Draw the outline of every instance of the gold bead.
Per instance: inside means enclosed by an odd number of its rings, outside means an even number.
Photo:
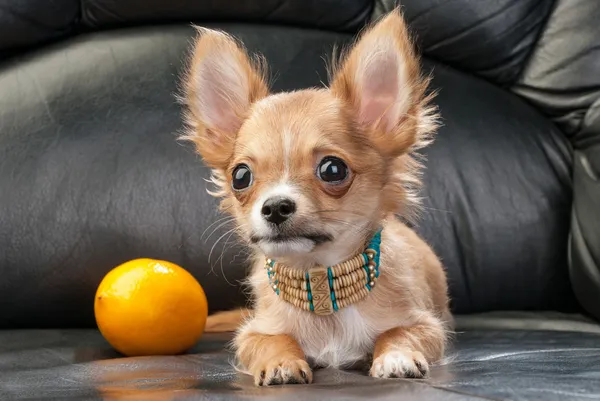
[[[372,287],[375,286],[375,282],[373,281],[372,281],[368,284]]]
[[[275,284],[272,286],[273,290],[277,290],[277,285]]]
[[[370,264],[369,265],[369,270],[372,271],[374,270],[374,266]]]
[[[375,278],[375,273],[373,272],[371,273],[370,274],[370,278],[373,279]]]
[[[269,258],[267,258],[266,262],[268,263],[266,264],[271,264],[272,262],[273,261]]]

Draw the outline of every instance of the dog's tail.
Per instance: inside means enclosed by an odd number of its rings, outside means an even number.
[[[207,320],[205,327],[205,332],[211,333],[226,332],[235,332],[242,324],[246,320],[251,316],[251,311],[246,308],[240,308],[232,310],[220,312],[210,315]]]

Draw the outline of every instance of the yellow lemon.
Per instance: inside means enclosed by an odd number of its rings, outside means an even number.
[[[184,352],[193,346],[200,338],[204,330],[208,312],[207,300],[203,289],[191,274],[179,266],[169,262],[150,259],[137,259],[125,263],[115,268],[106,275],[100,284],[96,293],[94,309],[97,324],[104,338],[118,351],[127,356],[156,355],[172,355]]]

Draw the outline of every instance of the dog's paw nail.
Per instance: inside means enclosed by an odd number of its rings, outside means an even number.
[[[422,376],[426,376],[428,372],[428,367],[419,361],[415,361],[415,364]]]
[[[259,375],[256,377],[255,375],[255,383],[256,385],[261,386],[265,385],[264,381],[266,373],[265,370],[261,370]]]
[[[312,374],[310,368],[306,362],[302,360],[292,360],[290,361],[283,361],[272,365],[261,371],[260,376],[259,385],[263,385],[267,386],[285,384],[307,384],[312,382]]]
[[[417,376],[414,371],[408,370],[404,375],[405,378],[417,378]],[[394,377],[398,377],[396,376],[391,376]]]
[[[308,384],[312,383],[313,379],[312,372],[308,366],[307,364],[300,372],[301,375],[303,380],[303,384]]]
[[[371,376],[381,378],[422,378],[426,376],[428,372],[428,365],[423,355],[419,352],[407,350],[397,350],[389,352],[378,357],[373,363],[370,373]]]

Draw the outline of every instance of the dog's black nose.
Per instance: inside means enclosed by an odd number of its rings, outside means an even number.
[[[280,197],[273,197],[266,200],[262,207],[261,212],[264,218],[269,222],[274,224],[279,225],[286,221],[289,217],[293,215],[296,210],[296,205],[294,201],[288,198]]]

